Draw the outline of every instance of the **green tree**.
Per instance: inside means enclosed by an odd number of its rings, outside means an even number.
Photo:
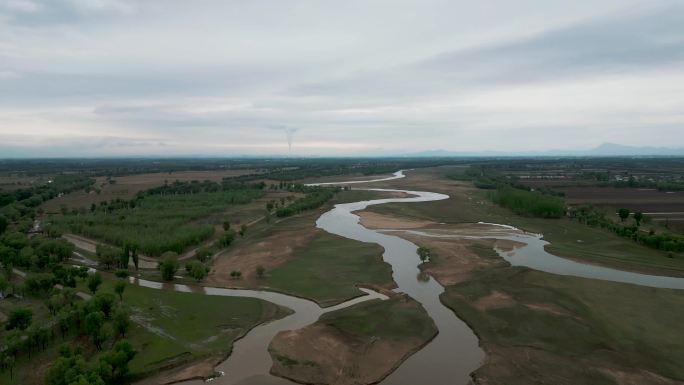
[[[229,220],[227,218],[223,223],[223,228],[226,232],[230,230],[230,226],[231,224]]]
[[[9,282],[4,276],[0,276],[0,298],[3,298],[5,295],[9,286]]]
[[[230,230],[226,232],[225,232],[221,238],[218,243],[220,247],[227,247],[231,245],[235,238],[235,234],[234,231]]]
[[[87,334],[93,338],[93,341],[98,350],[100,350],[102,341],[101,339],[102,335],[102,331],[104,323],[104,314],[100,311],[95,311],[88,314],[85,318],[85,329]]]
[[[130,326],[129,314],[123,309],[118,309],[114,315],[113,320],[113,325],[115,333],[119,336],[124,337]]]
[[[247,226],[244,224],[242,224],[240,228],[239,233],[240,237],[244,237],[245,234],[247,230]]]
[[[230,274],[231,278],[236,279],[240,279],[242,274],[241,272],[237,270],[232,270]]]
[[[100,357],[97,371],[100,377],[108,384],[115,383],[120,383],[128,375],[129,371],[128,363],[134,358],[137,353],[129,342],[125,340],[121,340],[115,344],[112,350],[106,352]]]
[[[629,217],[630,213],[629,209],[623,208],[621,209],[619,209],[618,214],[622,222]]]
[[[138,270],[139,262],[139,258],[137,248],[134,247],[132,250],[132,258],[136,271]]]
[[[256,274],[259,279],[263,278],[265,274],[265,270],[264,266],[260,265],[259,264],[256,268]]]
[[[118,278],[123,279],[127,278],[130,274],[129,274],[128,270],[122,269],[115,271],[115,276]]]
[[[130,258],[130,247],[127,245],[125,245],[120,255],[119,262],[119,267],[123,269],[127,268]]]
[[[174,279],[174,276],[178,269],[178,263],[177,258],[175,253],[172,252],[163,254],[163,259],[159,266],[163,280],[170,281]]]
[[[4,216],[0,215],[0,234],[4,233],[8,226],[8,221]]]
[[[202,262],[195,260],[186,263],[186,270],[190,276],[194,278],[198,282],[205,278],[208,272],[208,269]]]
[[[429,248],[423,247],[422,246],[417,249],[417,255],[418,253],[420,259],[422,262],[426,262],[430,257],[431,256],[431,252]]]
[[[637,226],[640,226],[641,222],[643,219],[643,213],[639,212],[635,212],[633,215]]]
[[[99,293],[88,303],[91,307],[91,309],[95,309],[102,312],[105,318],[109,319],[112,312],[116,305],[116,302],[114,294],[105,292],[103,293]]]
[[[207,259],[213,254],[211,250],[209,248],[205,247],[199,247],[195,252],[195,258],[201,262],[206,262]]]
[[[55,284],[56,283],[54,275],[49,273],[31,273],[26,276],[24,282],[24,286],[26,290],[29,294],[36,295],[46,295],[52,291]]]
[[[102,283],[102,278],[100,274],[96,272],[96,273],[89,275],[87,285],[92,294],[95,294]]]
[[[105,385],[105,383],[99,375],[99,374],[92,370],[83,357],[79,352],[72,351],[69,347],[63,346],[60,350],[60,356],[52,364],[46,373],[45,382],[46,385]]]
[[[119,296],[121,302],[123,299],[122,297],[127,285],[126,281],[117,281],[115,284],[114,289],[115,293]]]
[[[15,329],[24,330],[30,326],[32,321],[33,313],[30,309],[24,308],[17,308],[11,312],[8,318],[7,323],[6,329],[9,330]]]

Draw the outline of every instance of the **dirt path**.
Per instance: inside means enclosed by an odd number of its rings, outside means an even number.
[[[78,248],[83,250],[87,252],[95,254],[97,245],[106,245],[105,243],[94,240],[81,236],[73,234],[64,234],[62,237],[73,244]],[[144,255],[139,255],[139,262],[138,267],[144,269],[156,269],[158,265],[158,262],[152,258]],[[129,262],[129,267],[134,267],[134,263],[131,259]]]

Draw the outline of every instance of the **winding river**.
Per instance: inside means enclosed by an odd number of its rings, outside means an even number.
[[[439,301],[439,296],[445,289],[433,279],[420,279],[418,266],[421,262],[416,252],[416,245],[399,237],[367,229],[359,224],[359,219],[353,212],[374,205],[395,202],[423,202],[448,199],[447,195],[429,192],[373,189],[377,191],[399,192],[411,195],[407,198],[392,198],[358,202],[337,205],[318,219],[317,227],[334,234],[361,241],[375,243],[384,247],[383,259],[392,266],[394,279],[397,284],[395,291],[408,294],[422,305],[438,327],[439,333],[428,345],[412,356],[380,383],[390,385],[426,383],[437,385],[469,384],[470,380],[469,374],[479,366],[484,358],[484,353],[479,347],[477,338],[469,328]],[[292,309],[294,313],[282,319],[258,326],[251,331],[242,339],[237,341],[229,358],[217,366],[216,370],[226,375],[212,380],[217,384],[261,385],[292,384],[292,381],[269,375],[272,361],[267,349],[272,339],[279,331],[300,329],[315,322],[323,313],[341,309],[366,300],[387,297],[370,290],[362,289],[366,295],[330,308],[320,308],[315,302],[278,293],[261,291],[206,288],[193,288],[210,295],[225,295],[258,298]],[[391,177],[371,180],[336,183],[325,183],[332,185],[376,182],[404,178],[403,171],[398,171]],[[149,287],[162,288],[161,283],[137,280],[132,282]],[[188,291],[192,289],[182,285],[173,285],[175,290]],[[185,384],[199,384],[203,381],[187,381]]]
[[[418,266],[421,262],[416,252],[418,246],[387,231],[366,229],[359,222],[359,217],[353,213],[372,205],[400,202],[404,203],[433,201],[448,199],[447,195],[429,192],[388,189],[370,189],[376,191],[408,193],[410,197],[381,199],[339,204],[318,219],[317,226],[325,231],[359,241],[376,243],[384,247],[383,259],[392,266],[394,279],[397,285],[396,292],[406,293],[421,304],[438,327],[439,333],[428,345],[410,357],[381,383],[385,385],[410,385],[417,384],[446,385],[465,385],[470,383],[470,373],[480,366],[485,356],[478,343],[478,339],[466,324],[440,302],[439,295],[445,290],[434,278],[421,276]],[[243,338],[236,341],[231,356],[215,368],[226,375],[211,380],[216,384],[265,385],[292,384],[292,381],[269,375],[272,362],[267,349],[272,339],[279,331],[300,329],[315,322],[323,313],[341,309],[370,299],[387,299],[384,295],[363,288],[365,295],[333,307],[322,308],[312,301],[274,292],[171,285],[173,290],[201,292],[210,295],[236,296],[262,299],[293,310],[293,314],[278,320],[255,327]],[[540,235],[528,234],[509,226],[486,224],[507,229],[509,233],[493,232],[489,235],[475,236],[457,236],[435,232],[401,230],[428,236],[443,237],[511,239],[525,243],[525,245],[512,251],[497,250],[499,254],[513,265],[522,265],[546,272],[651,286],[684,289],[684,279],[634,273],[580,263],[551,255],[544,250],[545,243]],[[392,177],[361,181],[321,183],[328,185],[341,185],[376,182],[404,178],[403,171],[398,171]],[[132,279],[132,283],[155,288],[167,288],[161,283]],[[200,380],[184,382],[186,384],[202,384]]]
[[[268,350],[268,346],[277,333],[284,330],[293,330],[301,328],[315,322],[322,314],[348,307],[361,302],[375,299],[386,300],[387,296],[368,289],[361,288],[365,295],[331,307],[323,308],[312,301],[275,292],[255,290],[231,289],[173,284],[169,284],[139,279],[130,277],[130,283],[150,288],[174,290],[181,292],[191,292],[209,295],[254,298],[277,304],[290,309],[293,313],[281,319],[260,325],[251,330],[247,335],[235,342],[231,356],[216,367],[216,371],[228,375],[214,378],[212,383],[221,384],[292,384],[291,381],[271,376],[269,373],[272,363]],[[205,381],[196,380],[183,382],[185,384],[201,384]]]

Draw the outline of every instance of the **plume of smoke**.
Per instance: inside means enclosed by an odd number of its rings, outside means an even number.
[[[294,133],[298,131],[298,128],[283,126],[275,126],[270,128],[284,131],[286,136],[288,146],[288,150],[291,155],[292,150],[292,146],[294,137]]]
[[[294,133],[298,130],[297,128],[285,127],[284,129],[286,134],[288,145],[288,150],[291,155],[292,148],[292,145]]]

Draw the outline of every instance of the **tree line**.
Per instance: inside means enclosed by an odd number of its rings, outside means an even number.
[[[310,187],[298,185],[298,186],[292,188],[292,191],[302,192],[306,195],[294,200],[288,205],[277,208],[275,212],[277,217],[288,217],[303,212],[303,211],[315,209],[321,206],[331,199],[339,189],[331,187]]]
[[[632,213],[627,209],[618,209],[618,215],[621,221],[618,223],[608,218],[605,210],[597,208],[591,205],[582,205],[571,209],[570,214],[571,218],[592,227],[598,227],[610,230],[620,236],[631,239],[638,243],[651,248],[661,250],[670,253],[675,252],[679,253],[684,252],[684,236],[666,232],[656,233],[652,228],[648,231],[643,231],[641,227],[643,223],[650,223],[650,218],[639,212]],[[625,223],[624,222],[631,217],[633,221]]]

